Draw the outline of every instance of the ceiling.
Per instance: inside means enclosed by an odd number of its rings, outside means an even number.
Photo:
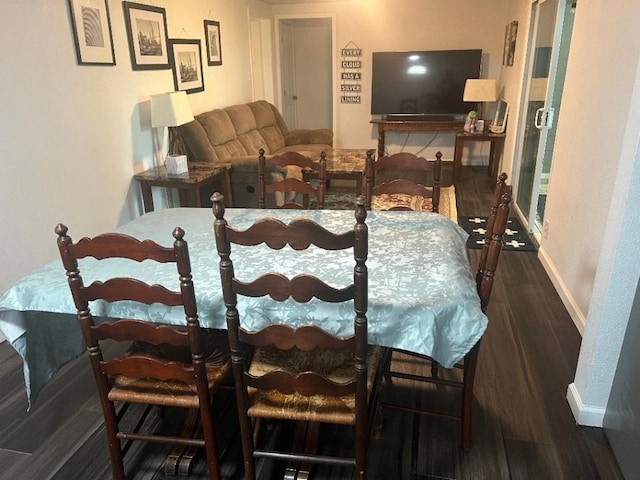
[[[263,2],[274,5],[283,4],[290,4],[288,5],[297,4],[325,3],[347,1],[351,0],[262,0]]]

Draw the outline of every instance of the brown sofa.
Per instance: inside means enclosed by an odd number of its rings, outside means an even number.
[[[309,151],[318,153],[332,148],[333,132],[329,129],[303,130],[289,130],[277,108],[266,101],[262,100],[245,104],[231,106],[221,109],[215,109],[195,116],[195,120],[179,127],[185,144],[186,153],[189,161],[227,162],[232,164],[231,177],[234,207],[258,208],[257,182],[257,168],[259,149],[264,148],[268,155],[292,151]],[[285,171],[271,172],[282,179],[285,175]],[[202,204],[211,205],[208,200]],[[212,191],[204,193],[210,195]]]

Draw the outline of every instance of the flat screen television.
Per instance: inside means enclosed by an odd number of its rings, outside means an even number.
[[[417,51],[397,52],[374,52],[372,58],[372,87],[371,110],[372,115],[399,116],[418,119],[430,117],[457,120],[464,119],[467,113],[475,107],[473,103],[463,102],[463,94],[466,78],[480,78],[482,49],[466,50]]]

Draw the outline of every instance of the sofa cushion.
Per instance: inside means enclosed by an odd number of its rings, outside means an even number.
[[[255,117],[251,109],[245,104],[243,105],[236,105],[224,108],[224,110],[228,115],[235,129],[235,134],[239,136],[257,128]]]
[[[331,129],[295,129],[297,130],[292,130],[286,135],[285,140],[287,145],[316,144],[327,144],[331,145],[333,140],[333,133]]]
[[[196,116],[196,120],[201,123],[211,144],[219,160],[223,161],[229,158],[246,155],[254,152],[248,151],[238,137],[233,123],[229,115],[226,110],[216,109]]]
[[[208,162],[217,162],[219,159],[207,136],[206,132],[199,121],[195,120],[179,127],[182,135],[186,149],[186,153],[189,161]]]
[[[265,151],[268,153],[273,153],[279,150],[285,146],[285,137],[288,131],[280,114],[271,104],[264,100],[248,103],[246,107],[250,108],[255,118],[256,126],[260,131],[263,138],[266,144]]]
[[[208,112],[203,113],[196,116],[196,120],[201,123],[211,144],[214,146],[223,144],[236,139],[237,135],[236,134],[235,128],[229,116],[226,111],[219,109],[215,109]]]

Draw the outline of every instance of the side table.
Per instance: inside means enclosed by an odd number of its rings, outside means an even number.
[[[134,175],[134,178],[140,182],[142,193],[145,213],[152,212],[154,208],[151,187],[156,186],[167,188],[175,188],[179,190],[181,206],[202,207],[200,192],[201,188],[211,184],[215,181],[222,181],[224,186],[226,203],[229,208],[233,206],[231,185],[229,171],[231,167],[230,163],[191,162],[187,173],[179,174],[170,174],[164,166],[156,167]]]
[[[498,170],[503,150],[506,135],[503,133],[475,133],[458,132],[456,136],[454,155],[453,172],[453,182],[455,183],[459,177],[462,159],[463,147],[465,142],[490,142],[490,149],[488,173],[494,183],[497,181]]]

